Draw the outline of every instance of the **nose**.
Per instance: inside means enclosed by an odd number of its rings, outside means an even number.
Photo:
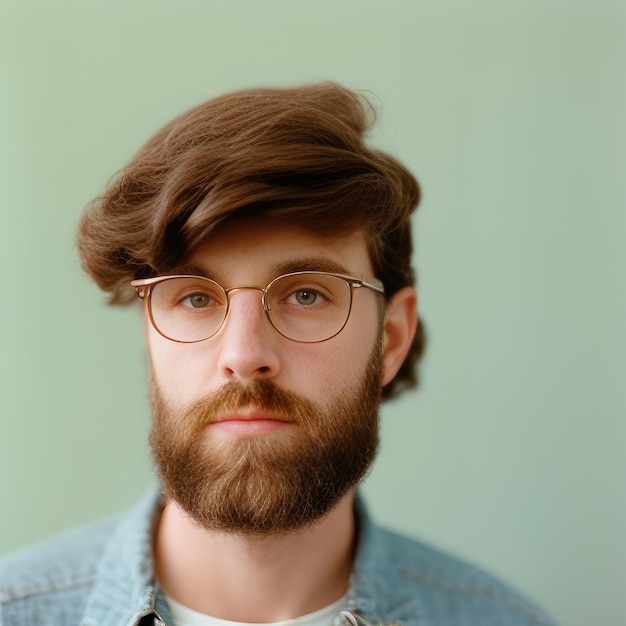
[[[253,289],[244,289],[231,292],[228,314],[222,327],[214,339],[219,342],[218,370],[229,381],[250,382],[259,378],[271,379],[279,373],[280,365],[277,349],[280,336],[272,327],[263,309],[260,291]]]

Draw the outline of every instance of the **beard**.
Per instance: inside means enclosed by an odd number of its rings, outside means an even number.
[[[152,374],[152,399],[153,419],[150,440],[154,462],[166,497],[174,500],[199,525],[207,529],[258,537],[278,535],[306,528],[322,518],[365,476],[375,457],[378,447],[378,408],[381,396],[382,357],[380,343],[372,354],[358,386],[331,399],[326,410],[311,401],[262,379],[248,385],[232,382],[185,409],[176,410],[168,406]],[[209,442],[204,435],[204,429],[220,417],[245,407],[251,407],[279,415],[293,423],[278,436],[245,437]]]

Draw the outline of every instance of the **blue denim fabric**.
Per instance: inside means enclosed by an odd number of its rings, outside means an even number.
[[[161,505],[160,492],[155,489],[146,494],[126,516],[109,520],[87,528],[71,532],[3,558],[0,562],[0,626],[119,626],[174,625],[166,603],[155,579],[151,543],[154,520]],[[360,533],[352,583],[345,608],[337,617],[336,626],[378,626],[384,624],[411,626],[506,626],[555,625],[550,618],[503,584],[477,569],[412,540],[381,529],[370,520],[361,501],[357,502],[357,516]]]

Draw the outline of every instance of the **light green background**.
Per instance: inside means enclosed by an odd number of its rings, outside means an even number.
[[[6,2],[0,7],[0,553],[126,507],[152,478],[146,445],[145,356],[137,310],[112,310],[80,271],[72,243],[79,210],[154,130],[183,109],[233,88],[332,79],[376,93],[383,118],[372,139],[404,160],[421,181],[425,195],[415,223],[421,307],[431,337],[421,390],[383,409],[383,449],[365,490],[378,520],[475,561],[523,589],[567,625],[626,624],[626,509],[624,483],[626,472],[626,302],[624,272],[626,257],[626,12],[623,2],[591,1],[298,1],[294,0]]]

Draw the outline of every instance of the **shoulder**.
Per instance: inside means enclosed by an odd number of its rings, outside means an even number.
[[[358,563],[369,572],[369,584],[377,587],[371,591],[378,609],[389,621],[407,624],[415,623],[442,624],[449,626],[473,623],[497,626],[555,626],[555,622],[542,610],[509,585],[477,567],[419,541],[366,522],[364,541]]]
[[[6,556],[0,560],[0,626],[31,626],[42,624],[70,626],[76,624],[128,623],[133,615],[139,615],[146,609],[150,582],[153,576],[151,545],[154,522],[161,507],[161,493],[157,485],[148,489],[129,511],[106,520],[66,533]]]
[[[0,558],[0,625],[7,626],[14,624],[31,624],[39,618],[34,616],[45,615],[46,623],[78,623],[97,574],[98,565],[107,542],[116,525],[116,519],[110,519],[48,539]],[[69,617],[69,612],[77,615],[75,620]],[[57,612],[62,609],[64,618]]]

